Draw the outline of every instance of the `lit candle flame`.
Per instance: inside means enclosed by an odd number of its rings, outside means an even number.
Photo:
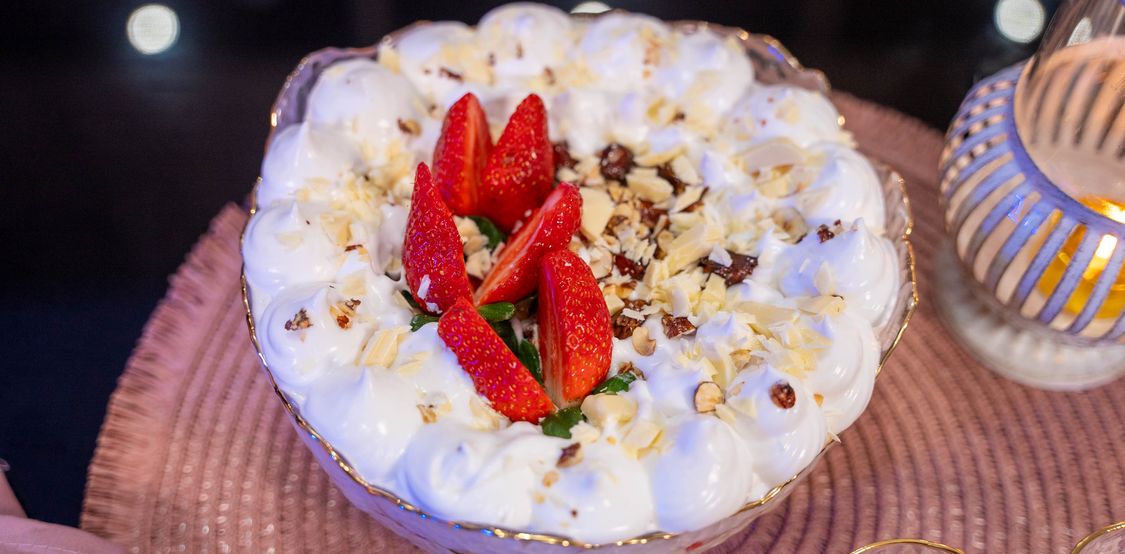
[[[1090,300],[1094,288],[1106,269],[1118,243],[1118,238],[1105,234],[1100,240],[1091,261],[1084,270],[1078,285],[1065,304],[1064,310],[1074,315],[1081,312]],[[1071,234],[1038,283],[1039,291],[1049,296],[1061,280],[1086,232],[1085,226],[1079,226]],[[1125,307],[1125,271],[1121,271],[1118,275],[1101,307],[1096,314],[1096,318],[1117,318]],[[1079,200],[1082,204],[1115,221],[1125,223],[1125,204],[1097,197],[1090,197]],[[1052,220],[1051,227],[1057,224],[1057,214]]]

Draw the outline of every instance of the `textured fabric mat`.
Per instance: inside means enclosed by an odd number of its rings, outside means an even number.
[[[1125,379],[1086,393],[1048,393],[1012,384],[980,366],[951,341],[936,319],[929,283],[941,228],[937,199],[937,168],[941,134],[898,113],[840,94],[833,96],[864,151],[896,168],[906,179],[916,221],[914,236],[923,302],[901,344],[884,369],[867,412],[842,435],[842,441],[784,503],[719,549],[725,552],[847,552],[856,546],[891,537],[923,537],[976,552],[1064,553],[1090,531],[1125,517]],[[351,507],[299,441],[257,361],[248,338],[239,287],[239,234],[246,217],[240,207],[229,205],[217,217],[172,280],[169,292],[150,320],[112,398],[91,465],[81,526],[138,552],[409,551],[414,548]]]

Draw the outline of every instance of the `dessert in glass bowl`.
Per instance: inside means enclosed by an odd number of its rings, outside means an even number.
[[[774,43],[739,32],[697,24],[670,24],[642,15],[619,12],[579,19],[546,6],[516,4],[495,9],[474,28],[454,22],[422,23],[398,32],[374,49],[320,52],[302,63],[281,94],[243,247],[247,303],[255,345],[307,441],[353,502],[420,545],[473,550],[501,549],[498,538],[522,538],[527,549],[569,546],[700,548],[729,536],[781,494],[867,406],[881,361],[893,346],[914,304],[908,216],[897,180],[859,154],[824,91],[783,82],[820,82],[790,62]]]

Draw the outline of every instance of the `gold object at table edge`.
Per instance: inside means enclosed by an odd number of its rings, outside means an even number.
[[[964,554],[963,550],[943,544],[922,539],[912,538],[897,538],[884,540],[869,544],[855,549],[849,554],[863,554],[885,546],[900,545],[910,545],[923,546],[951,554]]]
[[[1071,551],[1071,554],[1079,554],[1094,541],[1108,534],[1119,531],[1125,530],[1125,521],[1120,521],[1106,526],[1091,533],[1080,540]]]
[[[685,532],[670,533],[657,531],[618,541],[597,544],[580,542],[563,536],[517,531],[473,523],[446,520],[429,514],[387,490],[368,483],[334,447],[301,416],[278,386],[266,361],[256,334],[256,328],[250,304],[244,264],[240,277],[242,297],[251,342],[275,392],[300,429],[308,433],[325,451],[342,471],[370,494],[390,500],[399,508],[439,523],[474,532],[487,531],[490,536],[504,539],[508,538],[585,549],[640,544],[677,537]],[[890,355],[898,346],[919,302],[914,250],[910,240],[914,222],[910,202],[905,189],[905,182],[900,175],[873,161],[877,169],[881,167],[887,171],[887,178],[894,179],[901,196],[900,206],[904,217],[904,226],[901,239],[905,245],[911,292],[900,327],[891,343],[882,354],[875,376],[878,376]],[[786,65],[813,78],[826,96],[830,89],[827,80],[819,70],[804,68],[780,42],[772,36],[750,33],[745,30],[696,21],[675,21],[668,24],[679,28],[694,29],[708,28],[732,34],[745,44],[752,38],[761,41],[774,49]],[[771,489],[759,499],[746,504],[726,518],[763,506],[776,498],[814,464],[810,464],[799,473]],[[257,211],[256,194],[261,181],[259,176],[249,196],[249,215],[240,235],[240,256],[248,222]],[[302,59],[286,80],[282,90],[284,94],[293,79],[318,52],[314,52]],[[279,122],[278,101],[270,112],[270,132],[266,142],[267,148]],[[818,459],[831,447],[841,442],[839,438],[831,434],[814,461]],[[379,44],[367,49],[347,49],[357,51],[374,50],[398,33],[424,22],[419,22],[386,36]]]

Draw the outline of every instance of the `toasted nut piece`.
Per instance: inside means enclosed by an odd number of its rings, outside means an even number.
[[[557,462],[557,467],[570,467],[577,464],[583,459],[584,455],[581,447],[581,443],[575,442],[563,448]]]
[[[624,302],[619,297],[614,294],[605,294],[604,298],[607,304],[608,311],[611,315],[615,315],[624,308]]]
[[[633,424],[621,441],[622,446],[630,450],[639,451],[649,447],[657,440],[662,431],[661,426],[653,422],[646,420],[642,420]]]
[[[644,327],[637,327],[632,331],[631,341],[637,353],[643,356],[649,356],[654,353],[656,345],[656,341],[650,338],[648,329]]]
[[[815,394],[814,395],[814,399],[818,406],[822,406],[824,398],[822,394],[818,393],[817,393]]]
[[[801,148],[788,139],[778,138],[756,144],[747,150],[741,153],[741,159],[744,169],[748,172],[773,167],[788,165],[802,165],[805,161],[805,153]]]
[[[670,168],[678,179],[689,185],[697,185],[702,183],[702,180],[689,160],[683,156],[679,156],[672,160]]]
[[[806,235],[809,230],[807,223],[802,215],[795,209],[791,207],[782,207],[775,211],[771,216],[771,218],[777,226],[783,230],[793,241],[797,241]]]
[[[614,210],[614,205],[607,191],[590,187],[581,187],[579,191],[582,198],[581,220],[580,229],[587,238],[594,240],[602,234],[606,227]]]
[[[417,408],[421,414],[423,422],[427,424],[434,423],[438,420],[439,415],[434,406],[425,404],[417,404]]]
[[[560,475],[557,471],[551,470],[544,474],[542,481],[543,487],[550,487],[554,484],[558,482]]]
[[[699,384],[696,389],[694,396],[694,402],[697,412],[702,413],[707,413],[714,412],[716,407],[725,402],[725,396],[719,385],[711,381],[706,381]]]
[[[629,189],[639,197],[650,202],[659,203],[671,197],[674,191],[673,187],[668,181],[657,175],[656,170],[651,168],[636,168],[627,175],[626,180]]]
[[[408,331],[407,327],[398,326],[379,330],[369,339],[362,355],[362,365],[389,368],[393,363],[397,355],[399,343]]]
[[[636,414],[637,408],[636,402],[626,396],[612,394],[598,394],[587,396],[581,404],[581,410],[591,424],[603,428],[615,422],[626,423],[632,420]]]
[[[731,354],[731,360],[735,367],[740,370],[746,367],[751,362],[753,355],[751,351],[743,349],[734,351]]]

